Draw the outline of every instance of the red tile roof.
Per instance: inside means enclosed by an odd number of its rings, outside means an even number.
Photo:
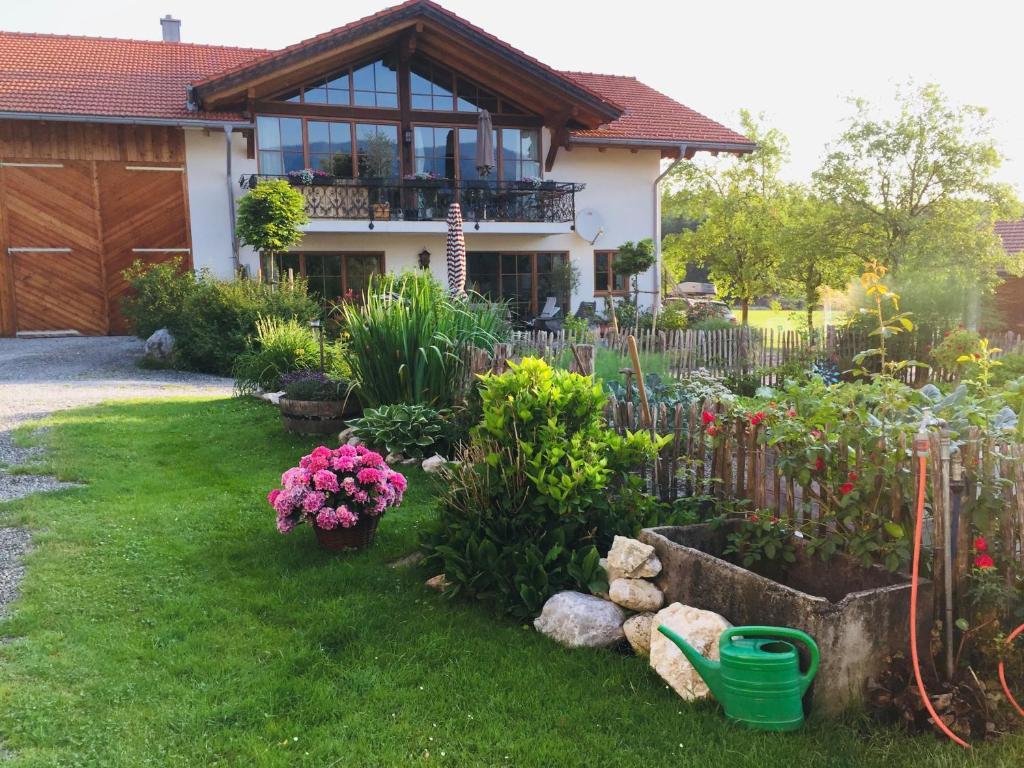
[[[564,72],[583,85],[624,106],[625,114],[611,123],[595,130],[575,131],[573,136],[601,139],[661,142],[672,144],[705,142],[716,144],[737,144],[752,149],[749,139],[642,83],[634,77],[578,72]]]
[[[999,221],[995,223],[995,230],[1002,240],[1004,250],[1009,254],[1015,254],[1024,251],[1024,219],[1020,220],[1004,221]]]
[[[232,113],[198,113],[187,109],[186,88],[193,79],[233,67],[267,54],[265,50],[165,42],[40,34],[0,32],[0,112],[14,112],[169,119],[246,120],[243,116]]]

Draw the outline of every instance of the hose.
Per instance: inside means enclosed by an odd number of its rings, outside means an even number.
[[[1021,716],[1024,717],[1024,710],[1013,696],[1009,688],[1006,678],[1004,661],[1001,659],[998,668],[998,674],[1000,682],[1007,699]],[[1006,644],[1010,645],[1017,636],[1024,632],[1024,624],[1020,624],[1006,639]]]
[[[969,744],[952,732],[940,718],[932,705],[923,681],[919,660],[917,630],[917,614],[920,560],[926,487],[926,464],[929,445],[927,435],[922,431],[915,440],[915,449],[919,460],[918,483],[912,574],[910,617],[910,640],[912,664],[917,685],[922,701],[937,728],[956,743],[965,748],[972,748]]]

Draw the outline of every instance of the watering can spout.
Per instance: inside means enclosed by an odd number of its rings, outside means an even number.
[[[719,699],[721,698],[721,667],[720,663],[708,660],[685,640],[673,631],[661,624],[657,629],[677,646],[703,679],[714,696]]]

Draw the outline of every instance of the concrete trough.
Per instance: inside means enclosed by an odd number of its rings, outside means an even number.
[[[781,581],[772,580],[717,557],[725,547],[729,528],[703,524],[644,529],[638,538],[654,547],[663,567],[655,583],[665,593],[666,603],[677,602],[721,614],[734,625],[766,625],[792,627],[805,631],[815,639],[821,651],[821,668],[809,693],[811,710],[830,715],[864,702],[866,681],[886,667],[886,657],[899,651],[909,653],[909,612],[911,587],[909,574],[893,573],[880,566],[865,567],[848,555],[835,555],[826,562],[807,554],[803,541],[797,541],[797,561],[789,567]],[[918,633],[924,650],[931,624],[932,589],[929,580],[920,580]]]

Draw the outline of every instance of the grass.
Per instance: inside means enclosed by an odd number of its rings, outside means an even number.
[[[318,552],[308,527],[284,537],[277,534],[263,494],[312,442],[283,435],[272,407],[248,399],[111,405],[59,414],[48,436],[52,465],[63,479],[83,480],[88,486],[0,506],[4,524],[28,524],[35,536],[20,599],[0,634],[11,639],[0,646],[0,747],[10,751],[10,766],[390,766],[425,763],[442,766],[723,766],[1019,766],[1024,739],[1009,736],[968,754],[928,736],[912,739],[854,717],[840,722],[813,720],[798,734],[777,735],[752,732],[726,721],[714,704],[684,705],[639,659],[606,651],[564,650],[536,633],[490,615],[483,605],[449,601],[423,587],[424,572],[388,568],[387,563],[413,550],[416,531],[434,513],[429,477],[413,470],[407,504],[384,519],[378,542],[369,553],[341,556]]]
[[[777,310],[753,307],[748,310],[748,323],[751,327],[778,330],[799,330],[803,325],[806,315],[803,310]],[[815,310],[813,322],[816,328],[823,327],[825,320],[825,314],[820,310]],[[842,312],[832,311],[832,323],[836,324],[840,322],[843,316]],[[738,321],[741,316],[742,309],[738,306],[732,309]]]

